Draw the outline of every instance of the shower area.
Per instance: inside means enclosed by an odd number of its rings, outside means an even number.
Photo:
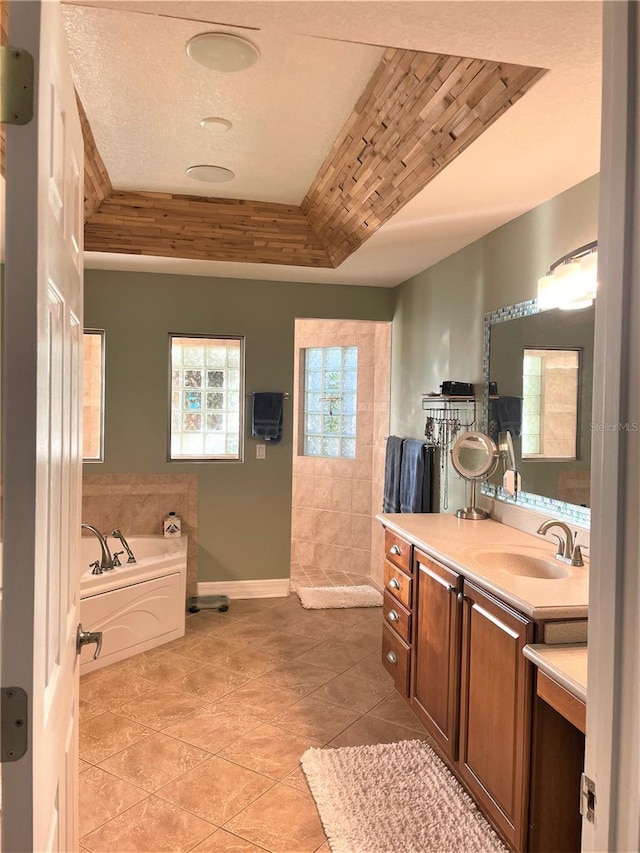
[[[382,506],[386,438],[389,433],[391,324],[379,322],[301,319],[295,322],[295,389],[293,463],[291,570],[291,585],[326,586],[374,583],[381,588],[383,573],[383,531],[374,517]]]

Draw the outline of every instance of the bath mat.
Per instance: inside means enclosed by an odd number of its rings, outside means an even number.
[[[298,587],[296,590],[302,605],[306,609],[322,609],[345,608],[372,607],[381,606],[383,601],[382,594],[371,585],[355,585],[353,586]]]
[[[477,853],[508,853],[506,848],[467,794],[425,741],[406,740],[401,742],[331,749],[310,748],[303,754],[301,762],[333,853]]]

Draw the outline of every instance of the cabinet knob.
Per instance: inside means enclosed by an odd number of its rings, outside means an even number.
[[[390,554],[399,556],[400,554],[401,556],[401,551],[400,547],[396,544],[395,544],[391,546],[390,550]]]
[[[467,600],[467,598],[464,594],[463,592],[459,592],[457,596],[457,598],[458,602],[463,603]]]
[[[397,664],[397,656],[394,651],[389,651],[386,656],[387,661],[388,661],[392,664]]]
[[[397,590],[401,589],[400,588],[400,584],[396,578],[392,578],[389,582],[388,584],[389,588]]]
[[[457,586],[449,584],[451,585],[448,585],[448,591],[451,593],[455,593],[456,591],[456,587]]]
[[[398,613],[394,610],[392,610],[387,614],[387,618],[392,622],[397,622],[399,621],[399,617]]]

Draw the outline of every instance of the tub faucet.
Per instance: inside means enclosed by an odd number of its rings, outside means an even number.
[[[95,527],[89,524],[81,523],[81,529],[86,529],[93,533],[99,541],[101,549],[101,559],[97,565],[93,564],[92,563],[93,573],[98,574],[113,569],[113,560],[108,546],[106,541],[106,537]]]
[[[129,564],[137,562],[135,557],[123,534],[119,529],[115,529],[111,534],[112,537],[119,539],[126,552],[128,556],[127,563]]]
[[[574,543],[573,533],[565,522],[548,519],[541,524],[537,531],[538,534],[545,535],[552,527],[559,527],[565,535],[564,541],[558,534],[551,533],[558,541],[558,548],[555,556],[558,560],[573,566],[583,566],[584,564],[580,545]]]

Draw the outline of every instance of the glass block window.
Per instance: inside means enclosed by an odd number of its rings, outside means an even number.
[[[578,402],[580,350],[573,349],[525,349],[523,359],[522,457],[530,459],[575,459],[577,455]]]
[[[83,337],[83,431],[82,435],[83,461],[88,462],[104,462],[104,395],[105,373],[104,348],[105,334],[104,330],[85,330]]]
[[[171,335],[170,406],[170,460],[206,459],[240,461],[242,457],[241,451],[243,383],[243,339],[207,336],[189,337]]]
[[[357,371],[358,347],[327,347],[323,348],[307,348],[304,352],[304,455],[323,457],[356,458]]]

